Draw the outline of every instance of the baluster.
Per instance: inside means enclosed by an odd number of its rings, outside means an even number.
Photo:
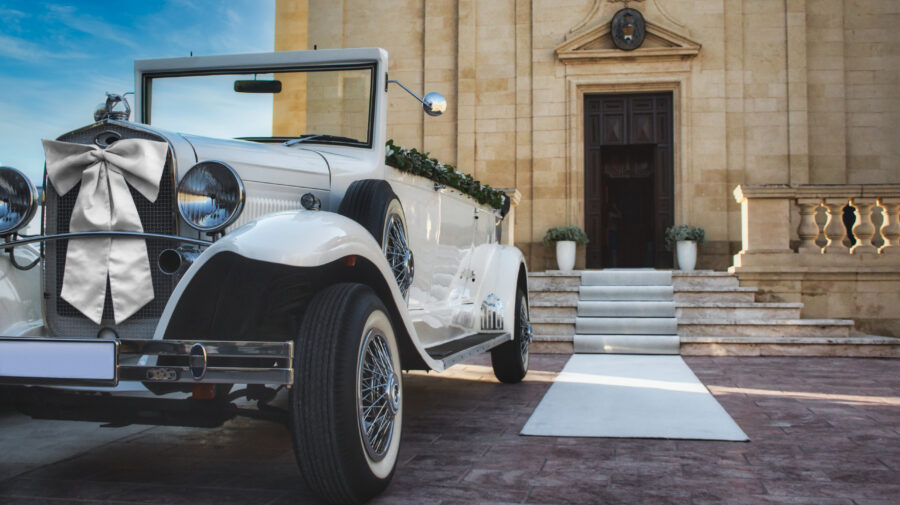
[[[881,233],[885,243],[879,248],[878,252],[882,254],[896,254],[900,253],[900,198],[890,198],[888,199],[878,199],[878,205],[884,209],[883,218],[883,222],[881,228]]]
[[[843,209],[848,200],[844,199],[830,198],[825,198],[822,204],[827,208],[828,215],[828,219],[824,228],[824,232],[828,241],[822,250],[822,253],[836,253],[847,252],[848,248],[842,243],[846,235],[846,230],[843,221]]]
[[[850,250],[850,254],[873,254],[877,253],[877,249],[872,243],[876,230],[871,218],[872,212],[877,200],[873,198],[851,198],[850,203],[854,207],[856,219],[852,231],[853,235],[856,237],[857,243]]]
[[[796,202],[799,208],[800,220],[797,230],[800,240],[800,244],[798,250],[799,253],[821,253],[821,248],[816,243],[820,230],[816,220],[816,215],[818,208],[822,203],[822,199],[797,199]]]

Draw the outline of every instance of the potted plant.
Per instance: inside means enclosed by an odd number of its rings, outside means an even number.
[[[578,226],[571,225],[569,226],[558,226],[550,228],[546,233],[543,240],[546,246],[556,242],[556,257],[559,270],[566,271],[571,271],[575,263],[575,255],[576,245],[583,245],[588,242],[588,238],[584,231]]]
[[[693,271],[696,263],[697,255],[697,245],[702,244],[705,240],[705,232],[703,228],[686,225],[680,225],[667,228],[666,233],[666,250],[671,251],[674,243],[679,269],[686,271]]]

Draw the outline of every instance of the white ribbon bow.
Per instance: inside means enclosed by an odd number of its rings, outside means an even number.
[[[81,182],[69,226],[69,232],[108,231],[143,232],[141,220],[128,187],[129,183],[152,203],[156,200],[168,150],[168,143],[139,139],[122,139],[103,149],[93,145],[43,140],[48,178],[59,195],[64,195]],[[116,325],[121,323],[154,298],[148,251],[144,238],[81,238],[69,240],[61,297],[97,324],[101,322],[108,278],[111,292]]]

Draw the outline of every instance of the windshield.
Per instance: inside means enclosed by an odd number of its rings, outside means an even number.
[[[301,69],[270,73],[237,72],[196,75],[145,75],[144,94],[145,98],[144,121],[160,128],[218,138],[239,138],[262,141],[282,141],[297,138],[308,138],[309,143],[333,143],[371,147],[374,66],[337,69],[331,68]]]

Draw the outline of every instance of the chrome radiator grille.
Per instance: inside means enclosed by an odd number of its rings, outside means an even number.
[[[97,334],[99,327],[60,297],[62,287],[68,240],[46,242],[43,276],[45,315],[48,326],[54,335],[62,337],[91,337]],[[149,256],[155,298],[135,314],[119,325],[115,324],[111,298],[108,283],[101,326],[114,328],[121,338],[150,338],[167,301],[175,287],[175,279],[160,272],[157,263],[160,251],[178,245],[167,240],[150,239],[146,241]],[[153,204],[129,186],[145,232],[170,235],[177,234],[174,206],[175,199],[173,155],[170,151],[163,174],[157,199]],[[45,229],[47,234],[65,233],[69,231],[69,224],[80,185],[61,197],[55,191],[51,184],[45,182],[46,196]],[[148,132],[111,123],[62,135],[58,140],[91,145],[98,134],[109,131],[117,133],[124,139],[135,138],[162,141],[166,139]]]

